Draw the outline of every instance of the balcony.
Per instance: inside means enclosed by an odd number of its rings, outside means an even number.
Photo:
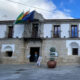
[[[53,30],[53,37],[56,38],[61,38],[61,31],[57,32],[54,32]]]
[[[69,34],[70,38],[79,38],[79,31],[75,32],[69,31]]]
[[[32,38],[40,38],[40,34],[39,36],[37,32],[36,34],[32,34],[31,37]]]
[[[24,39],[27,40],[42,40],[42,34],[40,32],[36,33],[25,31],[24,34]]]

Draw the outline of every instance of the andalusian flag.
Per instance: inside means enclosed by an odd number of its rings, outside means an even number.
[[[22,22],[22,19],[24,15],[24,12],[21,12],[21,13],[17,18],[15,22],[15,24]]]
[[[17,18],[14,24],[23,23],[27,21],[33,21],[34,17],[34,15],[35,11],[29,12],[28,10],[26,13],[22,12]]]

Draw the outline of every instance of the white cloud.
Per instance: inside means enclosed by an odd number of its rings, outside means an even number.
[[[69,14],[65,12],[65,13],[61,11],[57,10],[57,7],[56,9],[57,5],[56,7],[55,4],[52,3],[51,0],[50,1],[48,0],[32,0],[34,1],[30,0],[15,0],[15,1],[25,4],[26,6],[14,3],[10,2],[6,0],[1,0],[0,3],[0,20],[11,19],[16,19],[16,18],[20,13],[21,12],[24,10],[25,11],[29,10],[30,8],[31,11],[34,10],[38,11],[40,13],[45,17],[43,18],[56,19],[61,19],[66,18],[64,19],[68,18],[72,18]],[[43,8],[41,9],[37,9],[39,8]],[[38,8],[36,8],[37,6]]]
[[[58,19],[71,19],[72,17],[68,14],[66,13],[65,15],[64,13],[60,11],[56,11],[53,16],[53,18]]]
[[[64,12],[66,12],[70,13],[72,11],[68,9],[64,9]]]

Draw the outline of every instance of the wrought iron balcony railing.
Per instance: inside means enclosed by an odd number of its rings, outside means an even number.
[[[79,31],[75,32],[69,31],[69,34],[70,38],[78,38],[79,36]]]
[[[57,32],[54,32],[53,30],[53,37],[56,38],[61,38],[61,31]]]

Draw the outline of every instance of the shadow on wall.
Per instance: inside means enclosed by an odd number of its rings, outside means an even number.
[[[77,61],[80,65],[80,57],[79,58],[78,56]]]
[[[2,64],[2,58],[0,58],[0,64]]]

